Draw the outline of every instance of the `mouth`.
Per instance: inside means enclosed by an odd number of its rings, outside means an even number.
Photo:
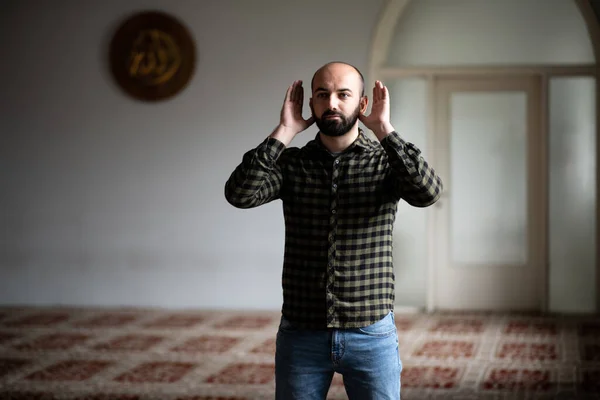
[[[327,115],[329,116],[325,116],[324,119],[339,119],[341,118],[337,115]]]

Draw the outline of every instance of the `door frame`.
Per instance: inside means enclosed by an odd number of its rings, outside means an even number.
[[[541,156],[540,162],[544,163],[543,178],[546,183],[548,179],[548,169],[549,107],[549,89],[550,79],[554,77],[594,77],[596,84],[596,158],[596,193],[600,196],[600,69],[593,65],[551,66],[532,66],[498,67],[458,67],[394,68],[388,67],[379,69],[382,80],[398,78],[425,78],[427,87],[426,105],[427,121],[426,146],[429,150],[435,148],[436,85],[439,80],[448,78],[467,79],[488,79],[530,77],[536,78],[539,83],[539,129],[540,145],[544,147]],[[432,237],[437,226],[436,209],[427,209],[427,250],[426,312],[435,311],[436,287],[436,258],[432,255],[436,254],[435,242]],[[543,256],[541,312],[549,312],[549,270],[548,217],[549,197],[547,183],[541,189],[544,194],[545,217],[542,221],[544,228],[544,244],[545,252]],[[596,208],[596,314],[600,314],[600,199],[597,195]],[[440,162],[435,151],[431,151],[429,158],[430,165],[435,165]]]
[[[427,140],[430,151],[438,169],[448,182],[452,193],[452,182],[448,181],[453,161],[450,154],[451,140],[449,102],[453,92],[467,93],[524,91],[528,94],[527,99],[526,177],[528,184],[526,189],[527,199],[526,209],[527,229],[528,268],[533,268],[532,274],[537,282],[535,308],[527,311],[539,311],[547,307],[545,302],[548,297],[547,289],[548,281],[547,267],[549,263],[548,244],[548,148],[547,137],[541,134],[541,79],[535,76],[525,75],[498,76],[500,75],[484,76],[457,75],[452,77],[446,76],[435,79],[433,83],[433,107],[432,120],[434,129],[430,130]],[[428,300],[428,309],[438,309],[441,305],[438,299],[440,268],[447,268],[450,254],[451,239],[449,231],[451,224],[444,196],[441,201],[433,207],[429,216],[427,233],[429,265],[432,270],[429,275],[428,292],[432,294]]]

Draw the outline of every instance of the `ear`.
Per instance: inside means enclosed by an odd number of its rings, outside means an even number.
[[[362,113],[366,112],[368,104],[368,97],[366,96],[362,96],[360,100],[360,112]]]

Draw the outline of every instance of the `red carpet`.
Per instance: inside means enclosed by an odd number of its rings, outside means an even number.
[[[274,398],[274,340],[279,318],[279,312],[233,312],[118,309],[0,308],[0,399],[89,400],[249,400]],[[402,399],[600,399],[600,319],[589,317],[556,317],[457,313],[453,314],[396,314],[403,363]],[[341,377],[336,375],[327,399],[347,399]]]

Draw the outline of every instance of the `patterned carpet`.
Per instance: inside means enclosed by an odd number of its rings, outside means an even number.
[[[241,400],[272,399],[274,388],[274,340],[279,318],[278,312],[233,312],[124,309],[0,308],[0,399],[129,400]],[[402,377],[402,399],[600,399],[600,319],[588,317],[547,318],[539,316],[456,313],[452,314],[396,314],[401,354],[404,366]],[[346,399],[340,376],[336,374],[327,399]]]

